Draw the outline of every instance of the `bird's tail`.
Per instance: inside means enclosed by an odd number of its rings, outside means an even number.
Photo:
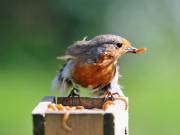
[[[57,90],[64,94],[64,93],[68,92],[68,88],[69,90],[72,85],[72,83],[70,79],[70,71],[72,66],[70,60],[68,63],[63,65],[59,72],[54,79],[53,81],[52,79],[52,88],[55,90]]]
[[[54,79],[53,81],[52,79],[52,88],[53,90],[57,90],[61,93],[64,93],[67,88],[67,84],[65,80],[64,78],[63,80],[63,78],[59,80],[59,78],[60,74],[58,74]]]

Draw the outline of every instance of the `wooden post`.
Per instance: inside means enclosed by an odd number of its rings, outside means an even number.
[[[121,100],[117,100],[115,101],[115,105],[111,105],[107,110],[97,109],[91,109],[94,108],[101,108],[101,107],[104,102],[104,98],[93,98],[81,97],[80,100],[77,98],[74,99],[73,104],[76,105],[83,105],[86,109],[82,111],[71,111],[69,114],[69,118],[67,122],[67,123],[72,129],[72,131],[68,131],[64,129],[62,125],[62,121],[64,117],[65,112],[61,111],[48,111],[47,106],[51,103],[56,103],[65,105],[69,105],[72,104],[72,100],[68,98],[64,97],[58,97],[56,100],[55,97],[45,97],[34,109],[32,113],[33,117],[33,134],[36,135],[128,135],[128,110],[125,110],[125,104]],[[128,100],[127,97],[126,100]]]

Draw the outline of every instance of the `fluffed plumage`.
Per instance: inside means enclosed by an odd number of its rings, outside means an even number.
[[[97,36],[94,38],[90,40],[83,39],[82,41],[78,41],[68,48],[64,56],[58,58],[66,61],[66,64],[62,67],[57,75],[53,81],[53,86],[54,84],[55,88],[61,90],[59,91],[64,91],[68,90],[71,86],[74,87],[83,87],[88,89],[93,92],[100,93],[98,94],[103,95],[104,92],[108,91],[112,93],[117,93],[121,96],[125,96],[124,95],[118,82],[119,75],[117,61],[122,55],[128,52],[134,53],[138,53],[143,52],[144,49],[140,48],[141,49],[137,49],[131,46],[130,42],[129,42],[125,39],[121,37],[116,35],[112,35],[108,34],[109,35],[103,35]]]

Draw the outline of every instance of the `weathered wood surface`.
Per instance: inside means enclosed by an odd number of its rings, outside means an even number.
[[[75,114],[71,114],[68,121],[68,125],[72,128],[72,131],[68,131],[63,129],[62,124],[63,114],[61,115],[57,114],[51,115],[53,114],[47,114],[46,117],[45,134],[46,135],[103,135],[103,115],[101,114],[83,114],[79,115]]]
[[[101,107],[104,102],[104,98],[95,98],[81,97],[79,101],[79,98],[77,97],[72,100],[71,98],[63,97],[58,97],[57,99],[57,103],[59,104],[68,105],[72,104],[77,105],[81,105],[85,107],[87,109],[97,108],[101,108]]]
[[[50,103],[55,102],[55,98],[49,97],[51,98],[45,98],[46,100],[39,103],[39,104],[33,111],[33,117],[34,135],[127,135],[128,129],[128,110],[123,109],[125,108],[124,102],[120,101],[121,100],[116,100],[114,105],[111,106],[105,111],[101,109],[95,110],[90,108],[101,108],[102,104],[103,104],[104,100],[103,98],[91,98],[81,97],[81,101],[80,103],[78,98],[77,98],[73,100],[73,104],[76,105],[81,105],[85,106],[86,110],[82,111],[70,111],[69,114],[69,118],[67,123],[72,129],[72,131],[66,131],[62,126],[62,121],[65,112],[61,111],[48,111],[46,106]],[[64,97],[61,97],[57,98],[57,103],[60,103],[64,105],[68,105],[72,104],[72,100],[68,98]],[[44,104],[47,103],[46,105]]]
[[[53,96],[49,97],[44,97],[33,110],[32,112],[33,126],[33,135],[43,135],[45,134],[44,130],[45,114],[46,110],[47,112],[47,108],[48,104],[56,102],[55,101],[55,97],[51,97]]]

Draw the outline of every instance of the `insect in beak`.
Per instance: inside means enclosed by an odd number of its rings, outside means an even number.
[[[129,47],[128,49],[127,47],[127,52],[132,53],[137,53],[138,54],[139,53],[143,53],[148,49],[144,48],[139,48]]]

